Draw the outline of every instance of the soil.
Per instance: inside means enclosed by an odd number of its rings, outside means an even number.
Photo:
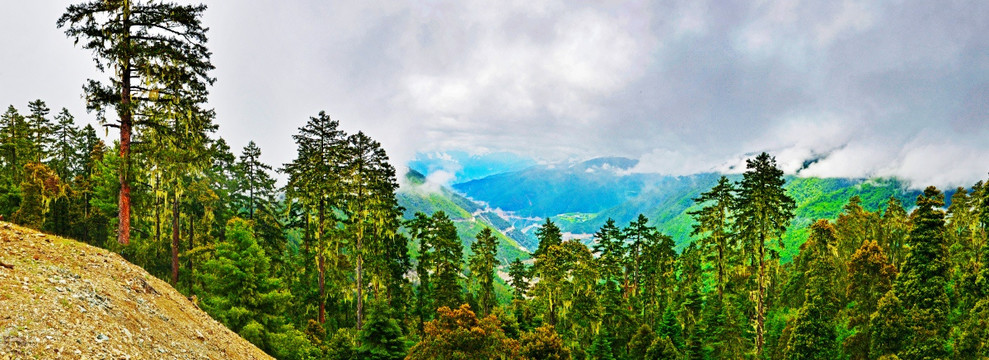
[[[190,300],[164,282],[125,260],[117,254],[79,242],[42,233],[0,221],[0,359],[271,359],[264,352],[211,318]]]

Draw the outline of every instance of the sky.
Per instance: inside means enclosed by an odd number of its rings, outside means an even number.
[[[808,176],[868,177],[897,176],[916,186],[965,186],[986,178],[989,171],[989,2],[983,1],[577,1],[423,1],[223,0],[209,2],[204,17],[217,81],[209,96],[222,135],[237,152],[252,139],[263,149],[263,160],[278,167],[294,158],[295,146],[291,137],[310,117],[325,109],[347,132],[363,131],[381,142],[399,168],[418,156],[456,151],[472,154],[510,153],[542,163],[618,155],[641,160],[633,171],[682,175],[706,171],[738,171],[744,159],[765,150],[774,155],[786,173]],[[40,97],[55,111],[66,106],[80,121],[93,121],[80,96],[85,78],[102,79],[87,51],[75,46],[54,24],[71,0],[23,1],[3,0],[0,7],[0,101],[26,111],[27,102]]]

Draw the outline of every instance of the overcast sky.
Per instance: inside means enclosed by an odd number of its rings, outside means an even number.
[[[477,153],[508,151],[546,162],[618,155],[642,159],[637,170],[679,174],[722,169],[762,150],[774,154],[788,173],[796,173],[807,159],[821,159],[799,173],[810,176],[899,176],[920,185],[971,185],[989,172],[989,1],[682,1],[678,2],[558,1],[242,1],[211,1],[205,16],[218,80],[210,95],[222,135],[237,152],[252,138],[261,146],[265,161],[279,166],[295,157],[291,136],[311,116],[324,109],[350,133],[361,129],[382,143],[399,166],[419,152],[462,150]],[[91,119],[81,99],[81,86],[87,77],[99,77],[87,51],[74,46],[54,24],[70,1],[4,1],[0,3],[0,102],[26,111],[26,102],[41,97],[55,110],[66,106],[81,120]]]

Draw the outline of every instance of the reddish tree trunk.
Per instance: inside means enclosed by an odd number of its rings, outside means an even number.
[[[131,80],[131,65],[129,56],[124,56],[120,74],[121,82],[121,105],[119,110],[120,124],[120,147],[121,167],[119,171],[120,190],[119,194],[118,211],[118,243],[128,246],[130,238],[130,191],[129,180],[130,152],[133,110],[131,108],[130,94]],[[129,22],[130,8],[124,8],[123,19],[125,37],[124,42],[130,45],[129,32]]]
[[[177,286],[178,278],[179,263],[178,260],[178,249],[180,237],[179,234],[179,215],[180,217],[178,195],[175,195],[173,202],[173,215],[172,238],[171,246],[172,264],[172,284]]]

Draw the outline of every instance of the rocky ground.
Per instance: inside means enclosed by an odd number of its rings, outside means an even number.
[[[170,286],[114,253],[78,242],[41,233],[0,221],[0,359],[252,359],[270,359],[266,354],[198,309],[192,302]]]

